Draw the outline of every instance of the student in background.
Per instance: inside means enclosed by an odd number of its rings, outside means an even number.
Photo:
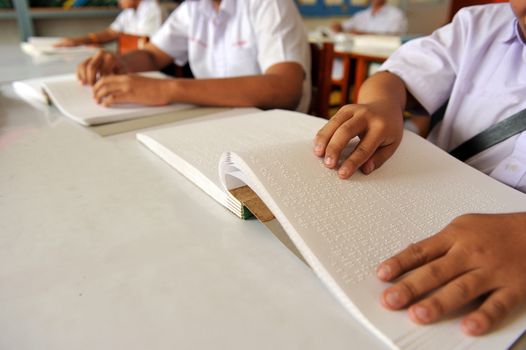
[[[102,51],[79,65],[77,72],[79,80],[85,84],[93,85],[94,95],[98,103],[109,106],[115,103],[131,102],[149,105],[162,105],[174,102],[181,102],[201,105],[296,109],[302,111],[307,111],[310,95],[310,52],[303,23],[295,4],[290,0],[196,0],[183,2],[170,16],[144,49],[131,52],[121,57]],[[196,79],[154,79],[127,74],[134,72],[158,70],[175,61],[181,65],[188,61]]]
[[[378,168],[394,153],[402,138],[403,110],[416,105],[432,113],[449,99],[444,118],[431,132],[429,139],[442,148],[449,151],[489,127],[526,108],[526,1],[512,0],[508,3],[468,7],[458,12],[452,23],[436,31],[430,36],[409,42],[392,55],[382,67],[383,71],[371,77],[363,86],[359,94],[358,104],[345,106],[319,132],[315,139],[314,154],[324,157],[326,167],[337,169],[339,178],[348,179],[358,168],[367,175]],[[408,308],[410,318],[417,323],[426,324],[439,320],[480,297],[484,298],[481,306],[465,315],[461,325],[464,332],[471,335],[481,335],[491,330],[519,305],[526,303],[526,213],[503,214],[471,214],[458,217],[438,233],[409,247],[380,265],[376,273],[381,280],[395,282],[381,296],[381,303],[389,309]],[[526,132],[522,132],[468,159],[467,163],[500,181],[526,193]],[[343,147],[358,134],[361,140],[355,151],[338,167],[337,162]]]
[[[123,10],[109,27],[101,32],[91,33],[85,36],[76,38],[64,38],[55,46],[60,47],[70,47],[82,45],[97,45],[112,42],[117,40],[120,33],[150,37],[161,27],[162,21],[162,11],[158,3],[154,0],[119,0],[119,7]]]
[[[391,35],[404,34],[407,30],[407,20],[405,14],[398,8],[392,5],[386,4],[386,0],[371,0],[370,5],[367,9],[358,12],[349,19],[341,23],[334,23],[331,27],[332,30],[336,32],[347,32],[355,34],[393,34]]]

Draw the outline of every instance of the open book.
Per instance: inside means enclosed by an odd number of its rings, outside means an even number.
[[[375,268],[378,263],[405,247],[438,231],[458,215],[470,212],[488,213],[526,211],[526,196],[498,182],[455,159],[415,134],[405,132],[402,143],[393,157],[381,168],[367,176],[358,172],[348,180],[340,180],[334,170],[327,169],[312,152],[314,135],[327,121],[294,112],[276,110],[231,117],[218,117],[138,134],[139,140],[221,203],[239,215],[242,206],[230,192],[248,185],[272,212],[308,264],[345,308],[392,349],[503,349],[510,345],[526,327],[526,312],[520,311],[508,319],[504,326],[483,337],[467,337],[460,332],[459,318],[453,318],[428,326],[417,326],[408,319],[405,311],[386,311],[379,305],[379,294],[388,285],[376,279]]]
[[[79,123],[85,125],[92,125],[125,120],[146,116],[170,112],[185,109],[192,107],[191,105],[183,104],[172,104],[167,106],[151,107],[133,104],[119,104],[109,107],[105,107],[98,104],[94,101],[91,87],[81,85],[74,74],[61,75],[13,82],[13,86],[14,90],[20,97],[33,104],[39,104],[52,103],[59,109],[61,113]],[[140,73],[149,77],[162,79],[167,77],[159,72]]]
[[[50,55],[64,55],[83,54],[88,55],[95,54],[99,48],[91,46],[84,46],[84,45],[72,47],[54,47],[62,38],[58,37],[29,37],[27,41],[20,44],[23,51],[29,55],[33,56]]]

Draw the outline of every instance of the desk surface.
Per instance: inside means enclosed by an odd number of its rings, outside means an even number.
[[[49,55],[32,57],[24,53],[18,45],[0,45],[0,83],[4,83],[12,81],[59,74],[66,72],[74,72],[77,64],[88,56],[76,54],[70,55]]]
[[[345,311],[311,271],[291,253],[259,222],[239,220],[138,143],[131,132],[104,137],[61,116],[55,108],[35,109],[17,98],[9,84],[0,84],[0,257],[0,349],[274,349],[382,349],[383,345],[375,339]],[[27,78],[45,73],[39,68],[17,75],[22,68],[12,65],[13,74],[4,80]]]

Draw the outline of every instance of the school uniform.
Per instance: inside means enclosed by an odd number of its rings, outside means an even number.
[[[394,53],[380,69],[389,71],[402,78],[408,90],[429,113],[433,113],[449,99],[444,118],[431,132],[428,139],[445,150],[450,151],[475,135],[526,107],[526,44],[520,34],[518,22],[513,13],[509,3],[464,8],[457,13],[452,23],[434,32],[431,36],[410,41]],[[467,163],[510,186],[526,193],[526,132],[512,137],[468,159]]]
[[[350,31],[355,30],[368,33],[389,34],[396,34],[405,33],[407,30],[407,20],[405,14],[398,8],[394,6],[386,4],[379,9],[375,14],[373,11],[372,6],[366,9],[358,12],[349,19],[343,22],[342,25],[344,31]]]
[[[136,10],[130,8],[122,10],[121,12],[110,26],[111,29],[117,32],[128,34],[146,36],[151,36],[162,26],[162,11],[158,3],[154,0],[141,0]]]
[[[215,10],[211,0],[186,0],[171,14],[162,27],[150,41],[173,58],[177,64],[182,65],[188,61],[195,78],[222,78],[263,74],[270,67],[281,62],[296,62],[302,66],[306,74],[303,89],[303,95],[297,110],[304,112],[307,111],[310,98],[310,53],[306,34],[302,20],[296,7],[292,0],[222,0],[219,10]]]

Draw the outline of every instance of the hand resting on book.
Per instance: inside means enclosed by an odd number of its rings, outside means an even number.
[[[172,102],[171,98],[167,92],[170,90],[165,86],[170,83],[171,79],[158,79],[135,75],[112,75],[100,78],[93,87],[93,95],[97,103],[107,107],[115,104],[126,103],[130,103],[139,104],[147,106],[158,106],[167,105]]]
[[[339,178],[348,179],[356,170],[360,169],[367,175],[381,166],[386,160],[394,154],[401,141],[403,133],[403,106],[406,100],[405,88],[401,80],[388,73],[379,73],[370,78],[365,82],[360,94],[360,104],[353,104],[342,107],[317,134],[314,141],[314,154],[320,157],[324,157],[324,163],[327,168],[338,169]],[[338,161],[344,148],[356,136],[360,136],[360,141],[350,156],[339,165]],[[366,85],[374,86],[384,84],[393,98],[386,99],[381,97],[384,88],[372,89]]]
[[[526,212],[513,214],[471,214],[458,217],[437,234],[410,246],[398,254],[380,264],[377,271],[378,277],[385,281],[395,281],[395,285],[383,291],[381,302],[386,308],[394,310],[409,307],[409,316],[415,322],[425,324],[436,321],[480,297],[485,298],[477,308],[462,319],[462,328],[465,333],[472,335],[480,335],[488,332],[506,317],[513,309],[526,300],[526,231]]]
[[[124,74],[128,71],[123,60],[118,56],[113,53],[100,50],[93,56],[85,60],[77,66],[77,70],[76,72],[78,80],[83,84],[92,86],[96,83],[98,78],[110,75],[120,74]]]
[[[415,244],[381,264],[378,269],[378,278],[396,283],[382,294],[381,302],[386,308],[395,310],[409,307],[409,316],[415,322],[425,324],[434,322],[476,300],[482,296],[484,300],[478,309],[466,315],[462,322],[462,330],[469,335],[480,335],[488,332],[498,324],[515,308],[526,301],[526,229],[526,213],[510,214],[473,214],[458,217],[439,233]],[[314,155],[324,158],[325,167],[337,170],[339,178],[348,179],[358,168],[367,175],[378,168],[394,154],[402,139],[402,111],[406,104],[415,105],[414,99],[406,90],[402,80],[391,73],[381,72],[368,79],[360,91],[359,104],[344,106],[317,134],[314,141]],[[359,143],[349,156],[344,152],[351,139],[360,137]]]

